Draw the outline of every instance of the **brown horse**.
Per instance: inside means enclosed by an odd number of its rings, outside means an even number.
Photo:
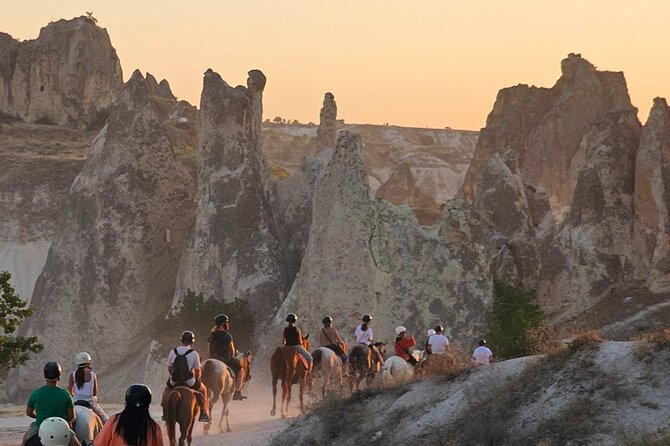
[[[359,389],[361,381],[365,378],[367,387],[370,387],[375,376],[380,369],[382,364],[369,347],[363,344],[357,344],[352,346],[349,353],[350,387],[351,392]],[[381,354],[383,358],[386,354],[385,343],[380,342],[373,344]]]
[[[304,413],[304,409],[303,398],[309,372],[304,363],[297,350],[291,347],[278,347],[274,352],[271,358],[272,389],[273,393],[273,404],[271,412],[271,416],[275,416],[276,410],[277,381],[281,379],[282,383],[282,400],[280,409],[282,418],[286,418],[291,396],[291,389],[293,384],[299,384],[300,388],[299,395],[301,412]],[[308,335],[303,338],[302,345],[309,352]]]
[[[199,407],[194,393],[191,389],[181,386],[177,386],[168,393],[165,406],[165,410],[166,424],[170,446],[175,446],[176,442],[176,424],[178,423],[180,427],[180,431],[179,446],[183,446],[185,442],[190,446],[191,445],[193,428],[199,412]]]
[[[202,382],[207,387],[209,394],[209,415],[213,416],[212,408],[220,397],[223,405],[219,426],[220,432],[224,432],[223,425],[223,418],[226,417],[226,432],[231,432],[229,421],[229,414],[228,405],[231,399],[235,389],[235,380],[231,370],[224,362],[216,359],[207,359],[202,364]],[[239,353],[236,357],[240,362],[242,368],[239,373],[243,374],[244,383],[250,379],[250,369],[252,356],[250,351],[246,353]],[[204,426],[204,434],[207,435],[212,424],[208,422]]]

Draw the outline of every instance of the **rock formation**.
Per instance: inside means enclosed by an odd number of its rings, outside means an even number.
[[[577,179],[576,175],[586,163],[585,153],[579,149],[582,138],[589,129],[591,123],[610,110],[631,106],[623,73],[597,71],[594,66],[579,55],[571,54],[561,62],[562,76],[552,88],[540,88],[521,85],[504,89],[499,92],[493,109],[487,119],[486,127],[482,129],[472,164],[467,174],[460,195],[469,199],[474,195],[476,179],[485,163],[496,153],[503,153],[512,148],[518,154],[520,170],[524,179],[528,183],[546,190],[554,211],[561,213],[570,205]]]
[[[645,279],[648,274],[647,285],[654,291],[667,291],[670,286],[670,211],[667,206],[670,201],[670,132],[670,110],[664,98],[656,98],[648,119],[642,131],[636,163],[634,204],[635,208],[635,245],[639,256],[638,275]]]
[[[588,163],[580,172],[570,210],[556,232],[545,239],[539,295],[545,306],[557,321],[585,311],[601,298],[618,287],[626,287],[634,283],[633,258],[633,234],[634,212],[633,204],[635,161],[641,127],[633,107],[609,112],[592,124],[582,143],[581,149],[585,154]]]
[[[85,166],[72,185],[68,199],[66,221],[59,230],[50,250],[46,265],[36,284],[33,298],[36,314],[28,323],[26,333],[38,336],[45,346],[44,353],[18,370],[17,387],[9,390],[15,397],[39,384],[41,377],[35,373],[45,359],[67,360],[82,350],[89,351],[95,359],[96,370],[105,381],[102,397],[122,391],[129,382],[143,380],[144,365],[151,340],[149,329],[156,320],[165,316],[171,305],[179,260],[187,241],[187,234],[193,222],[193,187],[190,178],[176,161],[170,140],[152,101],[146,81],[139,72],[135,72],[112,107],[108,122],[96,138]]]
[[[262,158],[260,131],[262,107],[262,94],[266,77],[259,71],[249,71],[248,87],[231,87],[217,74],[210,70],[205,73],[201,104],[200,158],[198,168],[198,186],[196,219],[189,247],[182,260],[175,297],[178,302],[188,288],[225,302],[238,298],[248,301],[260,324],[285,297],[287,289],[283,254],[276,234],[269,196],[269,178]]]
[[[334,148],[336,139],[337,127],[337,106],[332,93],[328,92],[324,97],[323,106],[320,112],[320,123],[317,132],[316,151],[317,155],[321,150]]]
[[[83,128],[88,127],[102,126],[106,117],[106,109],[111,105],[123,83],[120,63],[106,30],[98,27],[91,18],[80,17],[70,20],[61,20],[50,24],[41,30],[39,37],[35,40],[20,42],[5,34],[0,32],[0,112],[18,116],[26,121],[57,124]]]

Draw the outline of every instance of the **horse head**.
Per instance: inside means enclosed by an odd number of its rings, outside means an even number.
[[[307,335],[302,338],[302,342],[301,344],[304,349],[308,351],[309,351],[309,343],[308,338],[309,340],[310,333],[307,334]]]
[[[381,353],[382,357],[385,357],[386,355],[386,347],[387,343],[385,342],[377,342],[373,344],[376,349]]]

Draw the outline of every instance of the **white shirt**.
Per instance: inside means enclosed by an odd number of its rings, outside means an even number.
[[[94,390],[95,373],[92,371],[90,371],[90,381],[84,382],[82,387],[80,389],[77,385],[75,377],[76,372],[72,372],[73,388],[73,394],[72,398],[75,402],[79,400],[89,402],[94,402],[93,390]]]
[[[354,334],[355,340],[359,343],[367,345],[371,345],[373,340],[373,329],[368,326],[367,330],[362,330],[362,326],[358,325],[355,330]]]
[[[199,355],[194,349],[191,353],[186,356],[187,362],[190,370],[200,369],[201,367]],[[168,355],[168,367],[172,367],[176,358],[175,352],[173,348]],[[182,355],[187,351],[193,348],[188,346],[180,346],[176,348],[176,349],[179,354]],[[196,381],[194,376],[193,377],[184,383],[189,386],[194,386]],[[174,385],[175,384],[170,377],[171,384]]]
[[[446,350],[449,345],[449,342],[447,337],[441,334],[436,334],[429,337],[428,343],[430,346],[432,354],[445,354]]]
[[[473,357],[475,365],[489,365],[490,359],[493,354],[489,348],[485,346],[480,346],[475,349],[473,353]]]

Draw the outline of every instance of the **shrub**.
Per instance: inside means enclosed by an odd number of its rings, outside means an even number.
[[[588,348],[593,347],[601,343],[603,339],[599,332],[595,330],[586,330],[573,334],[573,339],[570,343],[570,350],[577,350],[583,348]]]
[[[44,115],[46,116],[42,116],[35,120],[35,124],[45,125],[52,126],[56,125],[56,122],[51,117]]]
[[[217,314],[224,313],[230,317],[231,323],[231,334],[233,335],[236,348],[241,351],[250,349],[252,345],[254,319],[247,302],[237,299],[232,302],[222,302],[212,298],[206,299],[202,293],[197,293],[189,289],[185,295],[181,305],[163,320],[156,324],[152,334],[157,343],[152,350],[153,357],[157,360],[166,359],[170,350],[179,344],[180,336],[184,330],[189,330],[194,332],[196,339],[195,348],[203,358],[207,356],[206,340],[213,326],[213,319]]]

